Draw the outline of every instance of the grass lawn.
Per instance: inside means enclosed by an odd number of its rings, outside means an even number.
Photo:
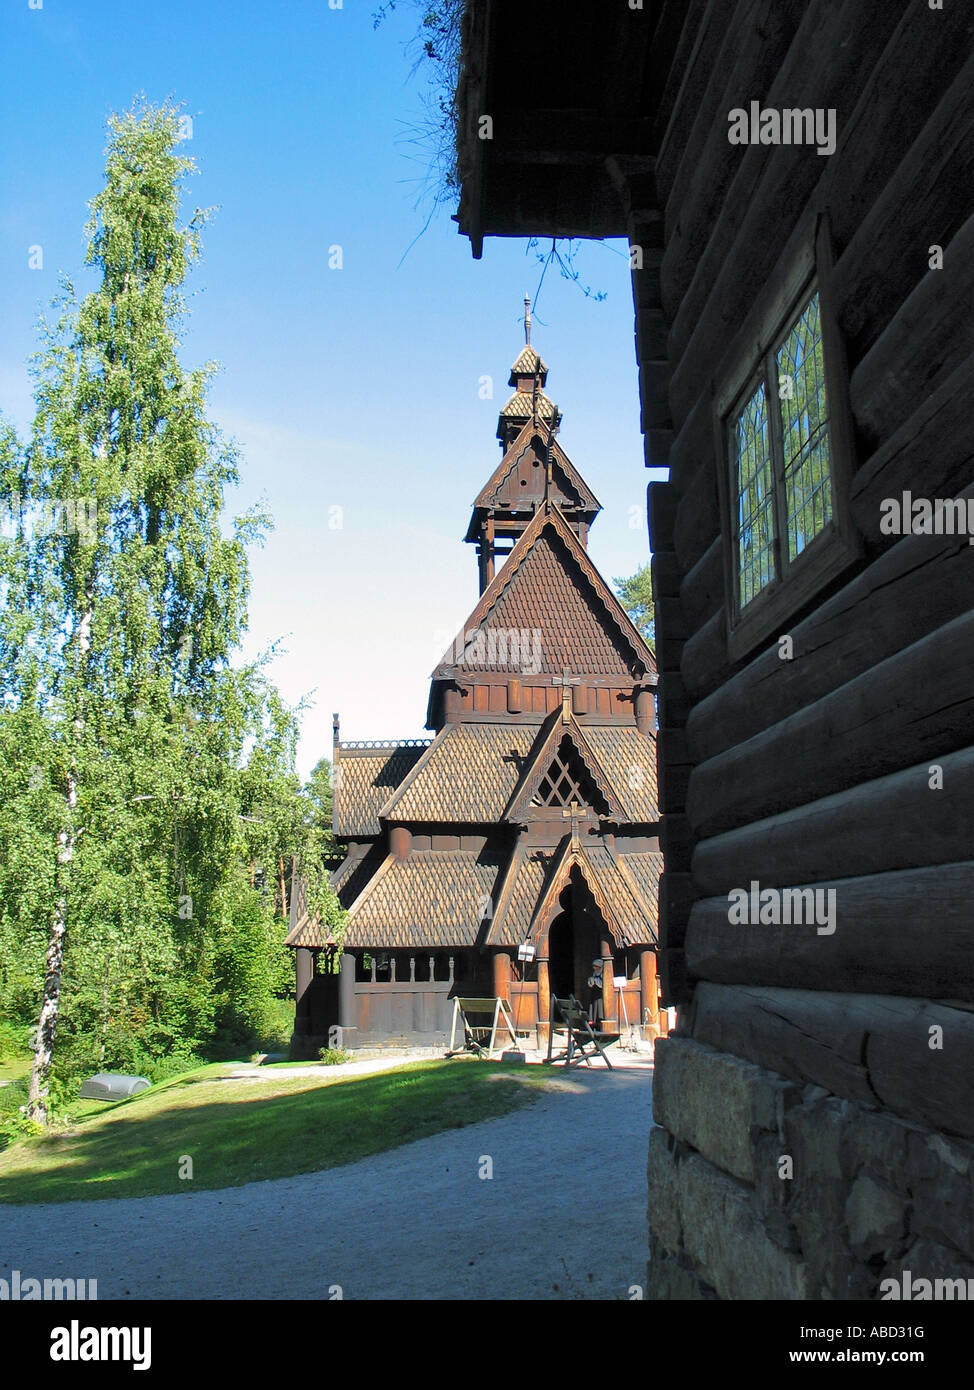
[[[0,1154],[0,1201],[17,1203],[139,1196],[227,1187],[339,1166],[441,1131],[500,1115],[535,1099],[551,1073],[547,1069],[460,1059],[411,1063],[387,1072],[342,1078],[339,1068],[323,1068],[321,1077],[289,1077],[284,1067],[272,1079],[230,1080],[226,1064],[211,1065],[168,1081],[127,1100],[85,1116],[68,1131],[19,1141]],[[177,1168],[183,1155],[193,1158],[193,1180],[179,1180]]]
[[[0,1082],[16,1080],[29,1073],[31,1066],[31,1057],[25,1057],[7,1058],[0,1061]]]

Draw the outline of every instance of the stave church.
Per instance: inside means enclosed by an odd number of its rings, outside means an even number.
[[[546,1046],[550,995],[585,998],[588,979],[601,973],[604,1029],[618,1032],[624,1020],[649,1040],[659,1032],[657,901],[660,872],[655,733],[656,663],[652,652],[589,557],[586,542],[601,505],[559,443],[560,411],[546,394],[548,369],[531,342],[530,305],[526,303],[525,343],[510,371],[512,394],[500,412],[497,432],[502,458],[475,498],[466,539],[477,551],[480,598],[432,675],[427,715],[430,740],[343,742],[334,716],[334,833],[349,849],[332,882],[348,914],[341,946],[308,912],[301,882],[292,894],[288,944],[296,953],[297,1005],[292,1057],[310,1057],[338,1036],[346,1048],[447,1043],[455,996],[501,997],[527,1046]]]

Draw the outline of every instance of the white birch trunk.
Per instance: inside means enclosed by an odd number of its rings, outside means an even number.
[[[59,831],[57,857],[57,895],[49,937],[41,1010],[35,1037],[27,1110],[28,1116],[42,1124],[47,1122],[48,1078],[52,1062],[54,1038],[59,1011],[61,983],[68,914],[68,885],[76,838],[74,824],[77,801],[77,756],[83,731],[83,695],[79,690],[77,712],[73,725],[75,745],[67,778],[66,827]],[[82,692],[91,637],[93,581],[89,581],[86,594],[86,608],[78,629],[79,672]]]

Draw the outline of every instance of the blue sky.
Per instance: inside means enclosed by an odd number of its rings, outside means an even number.
[[[106,118],[144,92],[151,101],[174,97],[193,119],[192,139],[183,146],[201,171],[189,184],[190,202],[218,208],[189,284],[191,315],[181,348],[185,367],[215,358],[222,366],[211,393],[211,416],[242,448],[241,487],[230,502],[235,511],[265,498],[277,529],[254,554],[247,656],[279,641],[271,673],[290,703],[315,693],[303,723],[299,771],[331,752],[331,711],[340,711],[345,739],[422,736],[430,672],[477,599],[475,548],[461,544],[473,498],[501,457],[494,434],[510,366],[523,341],[523,295],[535,292],[541,268],[523,240],[488,239],[478,263],[444,208],[402,259],[425,221],[428,206],[417,207],[425,155],[407,136],[420,117],[423,84],[404,49],[416,23],[408,4],[374,30],[375,0],[345,0],[340,10],[321,0],[173,0],[142,5],[125,0],[0,0],[4,80],[0,96],[0,409],[24,435],[32,413],[27,357],[36,346],[36,320],[66,272],[82,287],[86,204],[101,185]],[[531,335],[550,368],[548,391],[564,413],[560,441],[604,505],[589,542],[593,559],[607,577],[629,573],[648,558],[631,296],[623,244],[584,245],[577,261],[584,281],[608,296],[600,302],[548,271]],[[43,269],[27,268],[31,246],[43,247]],[[342,247],[342,269],[329,269],[329,247]],[[493,377],[493,400],[478,395],[482,376]]]

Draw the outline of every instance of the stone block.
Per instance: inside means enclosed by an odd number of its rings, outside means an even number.
[[[906,1205],[903,1198],[864,1169],[853,1181],[845,1206],[844,1216],[848,1234],[848,1245],[854,1255],[865,1262],[880,1254],[890,1258],[902,1249],[906,1233]]]
[[[650,1232],[671,1252],[679,1251],[681,1244],[678,1167],[667,1131],[654,1127],[650,1132],[647,1173],[648,1181],[648,1215]]]
[[[783,1132],[785,1112],[800,1098],[800,1088],[773,1073],[737,1057],[689,1039],[674,1037],[657,1044],[654,1084],[654,1115],[657,1122],[720,1168],[745,1181],[754,1181],[753,1143],[759,1131]]]
[[[967,1141],[949,1138],[934,1132],[916,1130],[910,1135],[909,1156],[905,1169],[913,1201],[911,1228],[916,1235],[956,1250],[969,1257],[974,1256],[974,1145]]]
[[[717,1299],[717,1295],[713,1288],[702,1281],[684,1257],[679,1257],[669,1252],[651,1236],[645,1295],[646,1301],[711,1301]]]
[[[680,1205],[684,1247],[700,1278],[713,1287],[722,1299],[795,1300],[809,1297],[806,1264],[771,1240],[764,1228],[751,1190],[694,1153],[679,1165]]]

